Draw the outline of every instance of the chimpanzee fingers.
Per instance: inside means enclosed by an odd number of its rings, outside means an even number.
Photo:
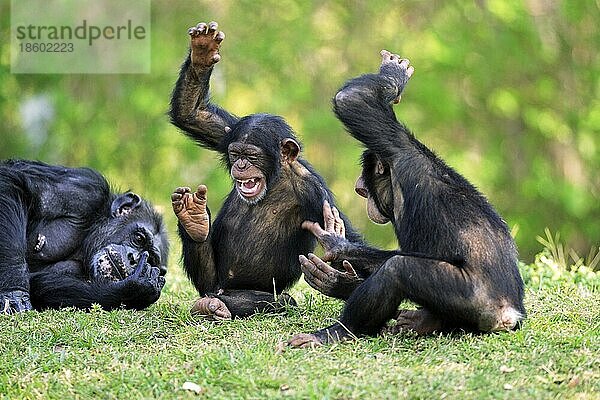
[[[335,275],[339,274],[339,271],[332,267],[317,256],[309,252],[308,257],[310,262],[316,267],[316,271],[312,274],[317,276],[322,280],[331,280]]]
[[[157,286],[159,290],[162,290],[166,282],[166,280],[164,276],[159,276],[157,280]]]
[[[150,266],[149,271],[149,279],[154,280],[158,280],[156,279],[160,276],[160,272],[159,268],[152,266]]]
[[[342,265],[344,268],[347,274],[354,277],[357,277],[357,274],[355,270],[349,261],[345,260],[343,260]]]
[[[220,31],[215,35],[215,37],[214,38],[217,43],[221,43],[224,40],[225,36],[224,32]]]
[[[381,50],[380,54],[384,60],[389,60],[392,54],[388,51],[384,49],[382,50]]]
[[[334,216],[334,233],[337,235],[345,238],[345,224],[339,213],[338,209],[336,207],[332,207],[332,212]]]
[[[310,276],[310,279],[315,280],[313,279],[323,280],[327,278],[327,275],[311,260],[300,254],[299,259],[301,265],[301,269],[305,276]],[[312,254],[308,254],[309,257],[313,256],[313,257],[319,259]]]
[[[177,193],[182,195],[186,193],[190,193],[191,191],[192,190],[188,187],[177,187],[174,192],[174,194]]]
[[[205,204],[206,202],[207,196],[206,198],[207,191],[207,187],[204,185],[199,185],[196,191],[193,196],[194,203],[195,202],[199,204]]]
[[[301,225],[302,228],[309,231],[318,239],[322,236],[328,234],[328,232],[323,229],[318,222],[308,221],[304,221]]]
[[[218,23],[214,21],[212,21],[208,24],[208,28],[207,33],[209,34],[214,33],[217,31],[218,27]]]
[[[334,229],[335,225],[335,217],[330,204],[326,199],[323,204],[324,230],[329,233],[335,233]]]
[[[149,254],[146,250],[140,256],[138,260],[137,265],[135,270],[131,276],[134,277],[138,278],[142,275],[144,270],[147,266],[147,261]]]
[[[313,276],[307,275],[305,273],[304,278],[307,284],[314,289],[321,292],[324,290],[324,286],[323,282]]]
[[[202,22],[198,23],[195,28],[197,29],[196,30],[199,34],[203,34],[206,33],[207,25],[206,23]]]

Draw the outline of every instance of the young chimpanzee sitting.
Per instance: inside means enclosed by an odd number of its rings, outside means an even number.
[[[338,323],[311,334],[298,334],[289,341],[290,346],[303,347],[338,341],[356,335],[372,335],[381,331],[387,322],[396,315],[397,323],[393,330],[411,330],[420,334],[457,329],[481,331],[511,330],[518,326],[525,315],[523,303],[523,283],[518,270],[516,248],[505,223],[483,196],[464,178],[448,166],[421,143],[396,119],[390,103],[397,102],[413,71],[408,62],[384,50],[379,73],[361,76],[348,82],[334,97],[334,111],[351,135],[367,146],[362,158],[363,169],[355,190],[361,196],[367,198],[367,214],[376,223],[392,222],[401,250],[386,252],[351,243],[335,232],[323,230],[318,223],[305,222],[304,226],[316,235],[326,251],[326,261],[345,261],[348,271],[350,266],[371,274],[349,297]],[[301,256],[302,269],[308,282],[314,287],[326,293],[339,273],[312,253],[307,257]],[[398,306],[407,298],[422,307],[417,310],[398,310]]]
[[[323,205],[325,201],[333,204],[332,197],[323,180],[306,161],[299,157],[300,147],[292,130],[281,117],[265,114],[250,115],[240,119],[209,102],[209,81],[214,64],[220,60],[219,50],[224,34],[218,30],[215,22],[199,24],[188,31],[191,38],[190,52],[183,65],[172,97],[170,114],[172,122],[200,145],[220,153],[234,181],[234,187],[226,199],[212,226],[206,202],[207,188],[202,184],[194,193],[187,187],[178,187],[172,195],[173,209],[179,220],[179,231],[183,246],[183,262],[185,271],[202,297],[194,305],[192,312],[224,318],[249,316],[257,311],[271,311],[281,309],[284,303],[295,303],[288,295],[273,298],[296,283],[301,274],[298,256],[312,250],[316,243],[315,238],[300,226],[305,219],[323,222]],[[361,242],[359,237],[346,222],[345,228],[349,240]],[[355,285],[346,290],[349,294]]]
[[[0,162],[0,313],[10,313],[36,309],[68,307],[88,308],[97,303],[106,310],[121,307],[142,309],[157,301],[165,282],[168,243],[161,216],[155,212],[151,205],[132,192],[113,194],[103,176],[88,168],[68,168],[29,161],[11,161]]]

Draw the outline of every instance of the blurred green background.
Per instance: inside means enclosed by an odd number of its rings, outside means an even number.
[[[360,170],[358,162],[361,149],[332,114],[330,99],[345,80],[362,73],[376,71],[382,47],[409,58],[417,70],[395,112],[415,132],[416,136],[483,191],[514,230],[522,259],[529,262],[542,246],[534,239],[548,227],[581,254],[600,243],[600,6],[599,0],[384,1],[380,0],[330,1],[152,1],[152,73],[139,75],[15,75],[10,73],[10,1],[0,0],[0,138],[0,158],[27,158],[73,166],[88,165],[104,173],[118,189],[134,189],[163,209],[176,248],[175,219],[170,210],[169,196],[174,186],[206,183],[209,189],[209,204],[215,212],[232,184],[213,153],[198,148],[169,124],[166,116],[171,90],[188,47],[187,28],[201,21],[217,20],[227,36],[212,81],[213,99],[237,116],[263,111],[284,116],[302,139],[304,155],[327,180],[341,207],[372,244],[393,249],[396,245],[391,228],[378,226],[367,221],[363,202],[351,189]],[[32,103],[45,111],[41,123],[33,126],[25,118]]]

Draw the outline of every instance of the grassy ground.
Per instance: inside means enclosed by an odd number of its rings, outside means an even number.
[[[144,312],[91,310],[90,314],[71,310],[27,313],[13,316],[0,316],[0,399],[93,399],[144,399],[199,398],[233,399],[297,398],[308,399],[386,399],[409,398],[438,399],[528,399],[547,398],[600,399],[600,292],[570,285],[527,289],[528,322],[519,332],[476,336],[470,334],[421,338],[405,335],[376,337],[315,349],[278,351],[278,343],[295,333],[310,331],[330,323],[337,317],[342,303],[320,296],[301,283],[292,291],[301,304],[289,317],[260,315],[250,319],[217,323],[189,318],[188,308],[195,294],[176,266],[170,272],[168,286],[157,304]],[[198,385],[195,390],[183,389],[186,381]]]

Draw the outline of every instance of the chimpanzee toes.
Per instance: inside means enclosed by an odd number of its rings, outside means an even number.
[[[15,290],[15,291],[0,293],[0,314],[10,314],[22,312],[29,311],[33,309],[30,299],[29,293],[24,291],[19,290]]]
[[[413,332],[419,335],[428,335],[442,330],[444,325],[440,319],[425,309],[421,309],[417,310],[400,310],[396,318],[396,325],[390,328],[389,333],[409,332]]]
[[[231,319],[232,315],[231,313],[223,301],[215,297],[202,297],[197,300],[191,308],[190,313],[194,316],[203,316],[208,317],[214,319]]]
[[[283,292],[277,296],[278,303],[294,307],[298,306],[297,305],[297,303],[295,299],[290,295],[287,293]]]
[[[301,348],[305,348],[309,347],[311,348],[319,346],[323,344],[317,336],[313,334],[297,334],[292,337],[287,343],[288,347]]]
[[[214,38],[217,43],[219,43],[223,41],[225,37],[225,33],[221,31],[219,31],[215,36]]]

